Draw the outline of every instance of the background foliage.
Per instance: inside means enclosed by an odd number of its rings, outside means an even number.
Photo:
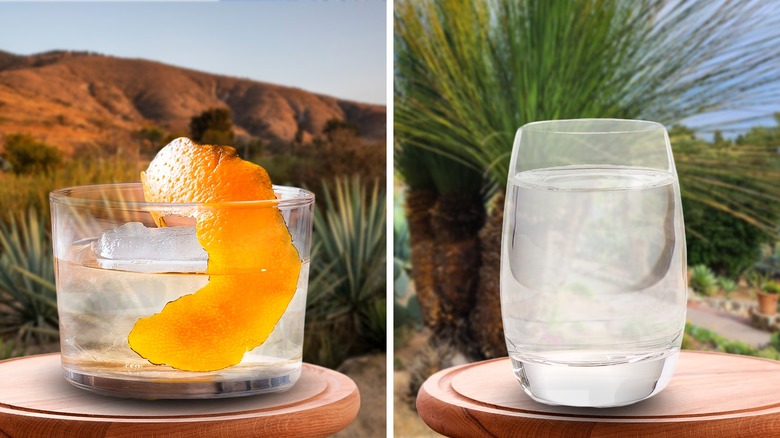
[[[307,316],[305,359],[310,362],[335,367],[350,356],[384,350],[386,321],[385,302],[385,207],[384,180],[386,151],[383,144],[367,142],[358,136],[354,125],[333,121],[313,145],[289,144],[274,152],[255,139],[234,137],[229,110],[211,109],[192,117],[191,133],[176,133],[151,125],[138,132],[135,145],[113,145],[114,154],[81,154],[69,159],[53,147],[23,134],[7,136],[4,146],[7,171],[0,171],[0,205],[6,214],[0,215],[0,357],[25,354],[28,346],[47,346],[58,339],[58,324],[51,243],[48,193],[56,189],[78,185],[138,181],[140,172],[161,147],[174,138],[184,135],[198,136],[202,142],[235,145],[241,154],[265,165],[275,183],[304,186],[315,190],[317,201],[314,236],[316,249],[312,259]],[[134,148],[139,148],[139,155],[119,153]],[[28,157],[22,166],[16,156]],[[27,155],[16,153],[20,145]]]
[[[323,184],[323,195],[314,217],[315,240],[312,258],[312,289],[306,311],[307,325],[304,357],[332,367],[359,351],[384,351],[386,339],[386,301],[385,288],[386,254],[385,228],[386,220],[385,195],[377,181],[365,186],[359,177],[337,179]]]
[[[6,137],[3,158],[14,174],[26,174],[48,172],[52,170],[62,162],[62,155],[59,150],[40,141],[29,135],[23,134],[11,134]]]
[[[780,17],[767,15],[760,1],[718,2],[646,0],[631,3],[612,0],[557,2],[534,0],[481,1],[475,0],[446,0],[435,2],[400,1],[396,9],[396,54],[397,58],[395,128],[402,155],[410,148],[422,148],[464,163],[490,176],[499,186],[506,183],[513,133],[523,124],[539,120],[593,117],[644,119],[670,124],[697,113],[776,101],[780,94],[780,33],[755,34],[754,29],[775,29]],[[780,207],[777,185],[780,175],[776,169],[761,168],[756,161],[775,151],[748,147],[736,150],[675,149],[675,155],[684,198],[726,212],[769,232],[774,231]]]
[[[445,368],[452,356],[473,360],[506,355],[499,296],[502,207],[514,134],[519,127],[538,120],[609,118],[653,120],[668,126],[692,116],[724,110],[775,104],[780,96],[780,19],[764,1],[642,0],[627,2],[619,0],[546,1],[542,0],[456,0],[424,1],[400,0],[395,7],[395,165],[405,184],[404,207],[410,236],[411,274],[430,340],[441,362],[434,365]],[[776,144],[760,141],[774,138],[770,131],[757,129],[731,143],[719,132],[711,143],[696,138],[691,131],[681,127],[670,132],[693,262],[709,263],[722,275],[734,275],[757,260],[759,244],[776,237],[780,215],[780,170]],[[432,368],[421,362],[420,369]]]

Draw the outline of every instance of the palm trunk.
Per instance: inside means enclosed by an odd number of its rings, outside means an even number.
[[[485,215],[484,205],[479,195],[455,192],[441,195],[431,213],[431,224],[435,239],[434,261],[435,265],[434,275],[436,292],[439,298],[442,314],[440,327],[434,333],[434,346],[439,348],[444,347],[454,354],[461,353],[469,360],[480,357],[469,332],[468,316],[474,307],[480,262],[480,246],[478,231],[484,223]]]
[[[481,245],[481,266],[479,272],[479,283],[476,294],[476,300],[473,311],[470,316],[471,335],[480,349],[480,353],[486,358],[502,357],[507,355],[507,350],[503,330],[500,301],[500,259],[504,204],[504,195],[503,193],[493,199],[492,211],[479,234]]]
[[[431,190],[410,188],[407,193],[405,207],[410,238],[410,251],[412,269],[411,273],[424,324],[435,332],[441,323],[441,309],[439,299],[434,288],[434,239],[431,224],[430,212],[437,199],[436,193]]]

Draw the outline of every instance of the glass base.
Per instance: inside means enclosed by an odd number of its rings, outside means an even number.
[[[679,349],[630,360],[615,361],[614,357],[606,356],[601,363],[569,364],[522,360],[513,356],[512,361],[515,375],[528,395],[536,401],[551,405],[560,405],[580,407],[594,407],[603,408],[629,405],[648,398],[658,393],[667,386],[672,376],[679,353]]]
[[[103,395],[130,398],[151,399],[207,399],[240,397],[266,393],[282,392],[290,389],[298,379],[301,373],[300,369],[289,374],[265,378],[242,379],[223,381],[190,380],[176,381],[168,379],[150,380],[136,380],[113,377],[91,375],[75,371],[64,369],[64,376],[68,382],[80,388]]]

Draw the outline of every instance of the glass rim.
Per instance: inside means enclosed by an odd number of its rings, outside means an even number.
[[[280,199],[214,202],[188,203],[172,203],[137,201],[127,201],[99,198],[90,198],[73,196],[72,192],[79,190],[87,190],[94,194],[109,188],[122,189],[142,188],[141,182],[133,182],[131,183],[115,183],[93,184],[67,187],[51,191],[49,195],[49,202],[75,206],[86,206],[98,204],[105,207],[114,208],[124,208],[128,207],[139,208],[145,207],[159,209],[202,207],[214,208],[219,207],[267,207],[271,206],[282,207],[297,207],[312,204],[315,200],[315,194],[308,190],[294,186],[272,185],[275,194],[295,194],[291,197]]]
[[[657,122],[645,120],[637,119],[599,118],[582,118],[580,119],[566,119],[537,121],[528,123],[520,127],[520,130],[524,131],[528,130],[536,132],[545,132],[553,134],[570,134],[574,135],[595,134],[626,134],[646,132],[657,130],[666,130],[665,126]],[[583,122],[590,122],[595,124],[608,123],[629,125],[632,124],[636,125],[636,129],[632,129],[627,126],[626,129],[602,130],[583,131],[579,130],[575,131],[558,129],[543,129],[543,127],[553,125],[570,125]]]

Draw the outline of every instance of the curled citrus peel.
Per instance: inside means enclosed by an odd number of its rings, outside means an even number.
[[[178,369],[190,371],[212,371],[238,364],[246,352],[265,342],[294,295],[301,266],[301,260],[278,208],[272,204],[262,206],[241,203],[183,208],[180,214],[197,218],[196,233],[198,240],[208,254],[209,283],[196,292],[168,303],[159,313],[138,320],[128,336],[130,348],[154,364],[165,364]],[[238,158],[234,148],[225,146],[197,145],[185,138],[179,138],[164,147],[141,175],[145,201],[151,202],[212,204],[237,201],[276,200],[269,176],[263,168]],[[158,225],[164,225],[164,217],[154,217]]]

